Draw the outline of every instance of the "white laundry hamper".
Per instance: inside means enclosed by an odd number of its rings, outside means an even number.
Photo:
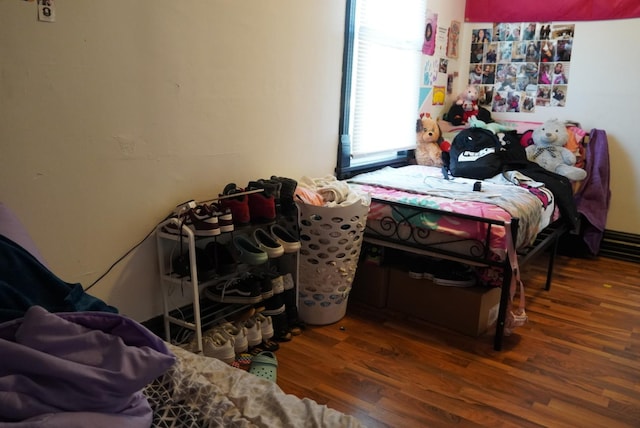
[[[301,320],[312,325],[325,325],[335,323],[344,317],[346,313],[348,297],[355,274],[362,244],[365,226],[371,198],[363,196],[356,202],[347,206],[321,207],[298,202],[299,218],[299,229],[301,246],[299,264],[298,311]]]

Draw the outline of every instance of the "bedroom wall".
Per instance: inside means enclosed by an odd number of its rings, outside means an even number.
[[[294,178],[332,174],[335,166],[338,129],[345,0],[281,0],[238,2],[227,0],[180,2],[157,0],[94,2],[56,0],[56,23],[37,22],[35,1],[5,0],[0,2],[0,199],[16,211],[33,236],[53,272],[66,281],[88,285],[97,279],[109,266],[147,235],[179,203],[190,198],[203,200],[215,197],[229,181],[243,185],[250,180],[275,174]],[[639,234],[637,221],[640,211],[637,195],[639,184],[631,103],[638,95],[638,83],[630,75],[640,64],[637,52],[624,50],[638,33],[630,22],[579,24],[575,57],[587,69],[573,78],[570,96],[579,96],[563,111],[591,126],[607,123],[616,178],[609,228]],[[90,291],[139,321],[161,314],[154,239],[148,239]],[[440,14],[441,23],[462,18],[463,1],[432,0],[428,6]],[[603,66],[597,49],[616,53]]]
[[[535,113],[493,113],[493,119],[501,120],[543,121],[552,118],[578,121],[586,131],[595,128],[607,130],[611,167],[611,186],[612,196],[606,229],[640,235],[640,147],[638,143],[637,102],[640,97],[640,83],[634,74],[640,65],[640,51],[633,46],[640,36],[640,19],[624,19],[609,21],[575,22],[575,33],[571,61],[571,70],[566,107],[548,107],[537,109]],[[489,24],[465,24],[461,58],[469,58],[471,29],[485,27]],[[469,61],[461,65],[461,83],[467,83]]]
[[[339,113],[345,2],[319,0],[219,1],[117,0],[102,2],[56,0],[56,23],[37,22],[36,2],[5,0],[0,3],[0,199],[16,211],[33,236],[52,270],[66,281],[90,285],[116,260],[146,236],[176,205],[188,199],[206,200],[217,196],[229,181],[244,186],[250,180],[277,175],[295,178],[330,175],[335,167]],[[148,239],[90,291],[136,319],[145,320],[161,313],[154,237]]]

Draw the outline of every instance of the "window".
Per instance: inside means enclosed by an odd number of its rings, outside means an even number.
[[[343,61],[342,106],[337,172],[338,178],[345,178],[355,173],[387,165],[406,163],[409,150],[415,147],[415,128],[417,118],[420,82],[422,77],[421,50],[424,38],[426,11],[426,0],[347,0],[345,31],[345,44]]]

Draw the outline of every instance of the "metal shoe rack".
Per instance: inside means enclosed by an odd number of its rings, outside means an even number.
[[[222,279],[229,279],[243,272],[248,266],[240,264],[236,273],[222,276],[216,274],[202,281],[198,276],[196,249],[196,242],[205,243],[219,239],[232,239],[234,233],[248,233],[259,225],[248,227],[214,236],[198,236],[177,217],[173,217],[159,224],[156,229],[159,269],[163,303],[163,318],[166,341],[171,342],[173,336],[172,324],[195,332],[198,353],[202,353],[203,349],[202,337],[203,329],[207,326],[213,325],[234,314],[247,309],[253,305],[246,304],[222,303],[200,296],[204,289]],[[186,252],[189,257],[189,277],[179,275],[172,268],[172,262],[175,257]],[[182,293],[191,297],[191,301],[183,308],[176,308],[172,301],[173,293]],[[299,251],[295,256],[295,264],[294,281],[297,290],[298,279]],[[169,233],[165,231],[168,225],[173,225],[177,231],[181,229],[181,233]]]
[[[199,297],[201,292],[207,287],[226,277],[216,275],[201,281],[198,276],[196,253],[196,240],[212,240],[219,239],[219,236],[206,237],[196,237],[191,229],[186,226],[177,218],[171,218],[157,225],[156,233],[160,278],[163,302],[163,317],[166,341],[172,341],[172,324],[195,332],[198,353],[202,353],[202,336],[203,326],[212,325],[233,314],[248,308],[250,305],[214,302],[209,299]],[[189,255],[189,266],[190,277],[181,276],[175,273],[172,267],[172,259],[185,252]],[[174,308],[171,302],[173,294],[182,292],[191,296],[191,308],[184,310]],[[165,227],[171,224],[183,233],[181,234],[168,233],[164,231]],[[225,235],[233,233],[228,231]]]

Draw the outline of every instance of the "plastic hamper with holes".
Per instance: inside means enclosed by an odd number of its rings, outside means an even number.
[[[299,229],[301,245],[299,262],[298,311],[301,320],[312,325],[325,325],[334,323],[345,317],[348,297],[355,274],[362,244],[370,200],[369,196],[363,196],[359,201],[347,206],[321,207],[298,202],[299,218]]]

